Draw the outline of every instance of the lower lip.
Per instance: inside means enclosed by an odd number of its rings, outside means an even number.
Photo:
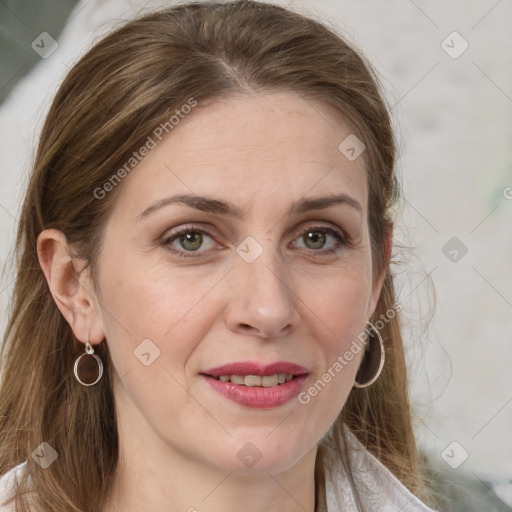
[[[220,381],[210,376],[202,375],[213,389],[227,398],[240,405],[253,408],[271,408],[280,406],[294,398],[299,394],[308,375],[304,374],[296,377],[289,381],[282,384],[271,387],[253,387]]]

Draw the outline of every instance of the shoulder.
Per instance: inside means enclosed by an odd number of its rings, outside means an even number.
[[[7,499],[13,497],[17,483],[25,469],[28,461],[24,461],[11,469],[6,473],[0,477],[0,512],[10,512],[14,511],[14,502],[8,505],[3,504]]]
[[[354,479],[365,508],[369,512],[435,512],[411,492],[375,457],[359,442],[355,435],[348,432],[349,440],[352,447],[352,458],[354,473]],[[347,478],[339,469],[328,484],[328,512],[338,510],[341,505],[350,505],[355,506],[355,498]]]

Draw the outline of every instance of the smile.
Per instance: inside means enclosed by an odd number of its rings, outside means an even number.
[[[289,362],[280,362],[264,365],[254,362],[239,362],[228,364],[201,372],[201,376],[205,379],[212,389],[225,398],[241,406],[253,408],[272,408],[281,406],[299,395],[309,374],[305,367]]]

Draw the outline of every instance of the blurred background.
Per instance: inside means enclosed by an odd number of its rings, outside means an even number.
[[[400,148],[398,167],[402,182],[402,197],[397,213],[393,268],[404,313],[404,328],[417,436],[424,456],[424,467],[436,485],[443,511],[512,511],[512,253],[512,0],[423,0],[350,0],[275,0],[278,4],[319,19],[344,35],[365,54],[380,76],[394,121]],[[0,266],[5,271],[0,282],[0,333],[5,331],[8,304],[14,278],[13,269],[6,264],[13,246],[21,199],[44,117],[59,84],[78,57],[103,35],[134,16],[176,2],[125,0],[62,0],[56,1],[0,0],[0,146],[2,167],[0,173]]]

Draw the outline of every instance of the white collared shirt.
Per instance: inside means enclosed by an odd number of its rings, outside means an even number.
[[[415,496],[379,461],[365,449],[353,434],[348,433],[349,441],[354,449],[352,458],[354,477],[366,512],[436,512],[424,504]],[[353,491],[345,474],[340,470],[328,477],[326,488],[328,512],[353,512],[357,511]],[[10,470],[0,478],[0,512],[14,512],[14,502],[10,506],[2,505],[5,500],[14,493],[15,479],[20,477],[28,462],[24,461]]]
[[[15,506],[14,501],[8,505],[4,505],[4,502],[9,498],[13,496],[15,491],[16,481],[14,480],[19,480],[22,474],[25,469],[27,463],[28,462],[24,461],[11,469],[6,473],[0,477],[0,512],[15,512]]]
[[[352,466],[354,478],[365,512],[436,512],[421,501],[413,494],[375,457],[361,444],[355,435],[347,431],[348,441],[352,448]],[[339,468],[328,477],[326,484],[327,504],[327,512],[357,512],[355,497],[349,481],[344,471]]]

